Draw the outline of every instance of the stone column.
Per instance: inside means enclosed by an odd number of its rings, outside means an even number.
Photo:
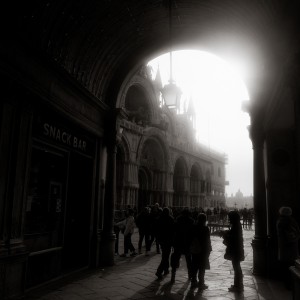
[[[263,154],[264,142],[264,137],[263,128],[260,126],[252,126],[250,129],[250,134],[253,146],[253,175],[254,203],[255,235],[252,241],[253,255],[253,274],[261,275],[266,274],[267,270],[267,248],[268,244],[267,231],[267,214],[266,193],[266,189],[264,167],[264,158]]]
[[[107,154],[107,166],[105,190],[103,210],[103,225],[101,237],[101,242],[99,262],[100,266],[110,266],[114,264],[114,253],[115,235],[113,230],[114,216],[114,209],[116,198],[116,157],[117,147],[114,139],[112,139],[108,145]]]
[[[98,267],[100,264],[100,258],[102,255],[102,238],[103,216],[104,199],[105,191],[106,165],[107,161],[107,149],[103,147],[102,142],[100,143],[98,140],[96,150],[97,155],[96,158],[96,167],[99,171],[99,177],[97,176],[98,181],[96,186],[98,191],[94,207],[95,212],[94,217],[95,215],[95,221],[94,244],[94,249],[92,245],[92,266]]]
[[[106,183],[104,199],[103,212],[103,225],[101,241],[100,254],[99,261],[100,265],[105,266],[110,266],[114,264],[114,256],[115,236],[113,228],[114,224],[114,216],[116,197],[116,160],[117,146],[121,139],[121,133],[120,129],[119,120],[123,115],[122,110],[117,110],[113,112],[113,115],[109,119],[109,123],[111,127],[107,128],[107,137],[106,141],[107,147],[107,158],[106,179]]]

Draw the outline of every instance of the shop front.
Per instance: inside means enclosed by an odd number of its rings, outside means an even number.
[[[94,184],[95,140],[76,126],[58,119],[55,115],[46,117],[39,113],[35,113],[33,119],[32,147],[29,166],[29,176],[24,223],[24,242],[29,253],[27,267],[25,288],[30,288],[66,273],[83,268],[88,267],[90,263],[90,259],[93,217],[92,213]]]

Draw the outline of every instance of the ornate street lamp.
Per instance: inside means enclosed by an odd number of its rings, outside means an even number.
[[[179,107],[180,103],[180,100],[182,92],[180,88],[176,85],[174,79],[173,81],[172,62],[172,10],[173,0],[169,0],[169,24],[170,44],[170,76],[169,83],[165,85],[161,91],[164,100],[166,105],[170,108],[175,108]]]

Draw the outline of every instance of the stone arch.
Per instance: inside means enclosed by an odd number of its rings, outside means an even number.
[[[147,143],[150,141],[152,141],[158,145],[162,152],[164,157],[164,161],[160,167],[162,167],[161,169],[165,171],[170,171],[171,166],[170,165],[170,157],[169,148],[164,139],[164,136],[161,131],[156,128],[147,128],[144,130],[144,134],[139,143],[137,152],[136,156],[136,160],[139,162],[141,159],[142,155],[142,151],[145,145],[145,143]]]
[[[94,95],[100,98],[105,95],[108,88],[116,91],[116,86],[123,81],[126,71],[145,58],[167,52],[169,47],[168,14],[167,1],[163,1],[159,4],[151,2],[144,2],[142,6],[138,1],[132,1],[128,4],[121,1],[116,5],[102,5],[98,2],[75,4],[68,0],[63,3],[53,3],[49,6],[42,4],[38,6],[32,1],[28,2],[26,8],[21,8],[20,15],[24,15],[23,22],[18,22],[18,14],[13,16],[10,21],[14,26],[16,36],[46,53],[65,69],[74,78],[89,90]],[[174,49],[183,48],[203,48],[207,51],[240,57],[246,61],[253,60],[252,73],[248,80],[256,78],[257,82],[262,81],[274,72],[268,68],[260,69],[264,60],[268,62],[273,58],[275,63],[277,58],[291,55],[288,38],[296,27],[297,7],[295,3],[288,5],[279,2],[275,4],[271,1],[263,4],[255,1],[243,1],[232,4],[227,2],[221,3],[214,1],[196,1],[189,0],[176,3],[174,23],[175,29],[172,36]],[[103,97],[105,102],[113,101],[114,97]],[[276,47],[278,40],[282,41],[281,47]],[[42,35],[37,28],[44,28]],[[284,22],[289,15],[289,22]],[[35,20],[34,26],[31,19]],[[278,20],[282,21],[279,25]]]
[[[129,120],[137,124],[146,124],[150,122],[151,107],[149,103],[148,95],[147,95],[142,87],[138,85],[131,85],[128,90],[125,98],[125,102],[124,105],[129,117]]]
[[[145,112],[147,118],[145,121],[151,122],[158,118],[156,108],[158,104],[158,100],[154,90],[153,85],[150,78],[142,74],[145,73],[141,71],[148,67],[144,66],[139,66],[130,72],[129,72],[121,86],[120,91],[117,97],[116,107],[122,107],[126,109],[131,120],[138,119],[145,119]]]
[[[137,160],[139,167],[139,185],[144,183],[143,179],[147,179],[149,184],[146,191],[143,190],[143,187],[140,187],[139,196],[143,198],[138,202],[142,205],[158,203],[161,205],[165,202],[164,198],[167,187],[166,185],[168,173],[168,163],[166,147],[159,137],[154,135],[145,136],[139,147],[138,156]]]
[[[148,137],[143,143],[143,144],[141,148],[140,158],[139,156],[140,165],[146,165],[151,169],[157,169],[164,170],[165,168],[165,153],[163,148],[157,137]]]

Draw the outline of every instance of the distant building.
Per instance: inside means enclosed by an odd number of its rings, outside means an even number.
[[[234,197],[232,193],[230,197],[226,197],[226,207],[234,209],[253,208],[253,197],[252,195],[248,196],[244,196],[240,189],[237,192]]]

